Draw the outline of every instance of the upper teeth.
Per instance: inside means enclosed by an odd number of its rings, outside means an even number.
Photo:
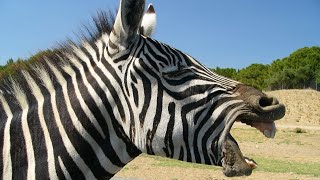
[[[246,163],[252,168],[250,169],[254,169],[257,168],[258,165],[253,161],[246,158],[245,159]]]

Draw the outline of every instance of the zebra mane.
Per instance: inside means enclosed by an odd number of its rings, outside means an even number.
[[[77,41],[70,40],[70,39],[60,44],[60,48],[64,50],[68,49],[68,47],[77,45],[76,46],[78,47],[83,45],[83,43],[90,43],[88,44],[94,43],[99,39],[105,34],[109,35],[111,33],[113,25],[115,21],[115,17],[116,11],[112,12],[111,10],[105,11],[101,10],[97,12],[97,15],[92,17],[92,22],[93,20],[94,26],[92,27],[87,25],[83,25],[83,29],[81,33],[75,34],[79,37]]]
[[[68,39],[64,41],[57,44],[58,46],[57,48],[53,48],[58,51],[56,52],[63,53],[73,51],[74,47],[76,47],[80,49],[82,48],[84,44],[93,44],[98,40],[105,34],[109,35],[111,33],[113,25],[114,24],[116,11],[112,12],[111,10],[103,11],[105,10],[101,10],[97,12],[97,15],[92,17],[92,20],[94,24],[92,28],[92,25],[83,25],[82,29],[81,29],[80,33],[76,33],[77,39],[75,40]]]
[[[111,10],[104,11],[104,10],[97,11],[97,15],[92,17],[93,25],[84,25],[80,32],[81,33],[76,33],[77,40],[72,40],[68,37],[66,41],[58,42],[53,48],[49,48],[45,51],[40,51],[27,61],[14,62],[13,66],[13,70],[8,73],[2,74],[0,81],[0,96],[7,94],[11,95],[16,94],[17,89],[22,88],[27,86],[26,80],[21,80],[25,78],[24,74],[26,73],[30,74],[32,77],[36,77],[40,75],[39,71],[41,68],[41,72],[45,71],[49,72],[48,62],[57,67],[61,67],[69,63],[66,59],[66,54],[72,54],[75,48],[81,49],[86,44],[94,44],[97,40],[101,39],[103,35],[109,35],[112,29],[113,23],[114,25],[116,11],[112,12]],[[26,90],[23,91],[26,92]]]

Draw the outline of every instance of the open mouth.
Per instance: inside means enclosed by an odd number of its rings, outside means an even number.
[[[249,158],[243,156],[237,143],[235,139],[231,136],[230,131],[235,121],[243,123],[253,127],[260,131],[262,134],[268,138],[274,138],[276,133],[276,127],[274,121],[281,119],[285,114],[285,106],[279,102],[276,98],[267,96],[267,95],[251,87],[243,85],[239,85],[234,92],[240,95],[238,97],[244,101],[243,109],[235,110],[239,113],[231,119],[226,118],[226,124],[225,128],[221,134],[219,141],[221,164],[222,165],[224,174],[229,177],[236,176],[250,175],[253,169],[257,168],[257,163],[253,160]]]
[[[221,133],[216,147],[218,147],[220,165],[222,165],[224,174],[229,177],[236,176],[250,175],[253,169],[257,168],[258,164],[252,159],[243,156],[241,152],[238,144],[236,140],[231,136],[230,131],[235,121],[243,123],[253,127],[260,131],[262,134],[268,138],[274,138],[276,133],[276,127],[274,121],[281,119],[285,114],[286,109],[284,105],[280,103],[276,98],[268,96],[252,87],[244,85],[238,85],[234,92],[238,96],[236,97],[244,102],[242,104],[231,108],[224,120],[225,126]]]
[[[228,133],[223,144],[222,148],[222,152],[223,156],[222,163],[224,174],[229,177],[246,175],[247,176],[251,174],[253,169],[257,168],[258,165],[254,160],[244,156],[243,155],[236,141],[231,135],[232,134]],[[240,120],[240,122],[244,123],[253,127],[260,131],[265,137],[270,138],[274,138],[276,131],[276,127],[274,121],[270,122],[255,122],[247,120]]]

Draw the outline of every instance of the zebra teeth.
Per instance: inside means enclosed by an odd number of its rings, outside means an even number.
[[[245,159],[246,163],[252,168],[250,169],[256,169],[258,167],[257,163],[250,159],[246,158]]]

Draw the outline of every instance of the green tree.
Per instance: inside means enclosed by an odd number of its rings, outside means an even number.
[[[41,61],[44,57],[48,57],[50,58],[56,52],[52,50],[47,50],[43,51],[40,51],[26,60],[18,58],[17,60],[13,60],[11,57],[7,62],[7,64],[1,67],[0,70],[0,80],[8,76],[8,75],[13,76],[21,69],[23,69],[27,70],[30,66],[30,64],[36,63],[37,61]]]
[[[270,72],[271,76],[268,82],[270,89],[297,88],[307,88],[312,87],[316,84],[317,76],[316,72],[320,67],[320,47],[306,47],[297,50],[291,54],[287,57],[280,60],[276,60],[271,64],[270,68]]]
[[[268,86],[267,80],[270,78],[269,73],[269,65],[257,64],[253,64],[245,68],[240,70],[237,75],[237,79],[241,82],[252,86],[257,88],[261,90],[266,89]]]
[[[221,68],[217,67],[214,69],[212,69],[210,70],[220,75],[233,79],[235,79],[237,75],[237,70],[233,68]]]

